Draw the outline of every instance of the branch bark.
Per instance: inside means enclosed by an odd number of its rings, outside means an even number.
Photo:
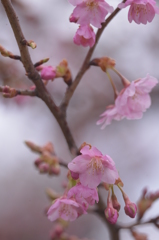
[[[43,83],[39,74],[35,68],[32,62],[27,46],[22,43],[25,38],[21,29],[19,21],[13,8],[10,0],[1,0],[2,4],[4,7],[10,23],[16,39],[20,52],[21,56],[21,60],[26,71],[27,75],[30,80],[32,80],[36,87],[37,92],[37,96],[43,100],[46,104],[58,122],[64,135],[70,150],[73,155],[75,155],[78,153],[78,149],[73,138],[67,123],[66,120],[65,114],[62,113],[61,109],[57,107]]]

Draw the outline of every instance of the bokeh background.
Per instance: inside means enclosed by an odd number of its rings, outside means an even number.
[[[50,141],[54,144],[57,155],[68,163],[71,159],[66,142],[56,121],[42,101],[35,98],[24,97],[12,99],[4,99],[0,96],[0,240],[40,240],[49,239],[49,233],[53,225],[46,217],[44,213],[49,202],[45,193],[45,188],[50,187],[62,193],[62,184],[66,179],[67,170],[62,169],[60,177],[51,177],[40,174],[34,166],[34,160],[38,157],[25,146],[24,141],[29,140],[42,145]],[[68,122],[78,146],[85,141],[98,148],[105,154],[109,154],[114,160],[124,183],[124,189],[132,201],[137,202],[145,185],[151,191],[159,190],[159,86],[155,87],[151,94],[152,100],[152,106],[144,115],[143,119],[134,121],[124,120],[120,122],[115,121],[103,130],[95,124],[100,114],[104,111],[106,106],[113,103],[113,91],[106,75],[98,68],[92,67],[86,73],[72,97],[68,110]],[[39,0],[12,0],[26,39],[33,39],[37,44],[37,48],[30,51],[33,63],[49,56],[49,65],[56,66],[63,58],[67,58],[73,77],[77,74],[88,49],[73,44],[73,37],[77,28],[76,24],[71,24],[68,19],[74,8],[65,0],[49,0],[45,1]],[[155,17],[153,21],[145,26],[129,23],[127,17],[128,9],[126,8],[119,13],[108,26],[104,32],[92,57],[108,56],[116,60],[116,68],[127,78],[131,81],[140,77],[144,77],[147,73],[159,79],[159,37],[158,32],[159,16]],[[109,239],[108,231],[102,221],[96,215],[87,215],[70,224],[68,230],[69,234],[77,234],[80,238],[85,237],[96,240]],[[33,84],[26,78],[22,63],[0,56],[0,79],[1,85],[8,85],[19,88],[29,88]],[[15,54],[19,53],[13,33],[4,11],[3,7],[0,2],[0,44]],[[66,86],[62,79],[56,79],[48,84],[48,88],[56,103],[60,103],[66,90]],[[136,229],[147,234],[149,240],[159,239],[159,230],[150,224]],[[125,216],[123,200],[119,191],[115,189],[122,206],[120,213],[119,220],[123,225],[135,221]],[[159,201],[144,215],[144,221],[159,215]],[[120,239],[134,240],[129,232],[123,229],[120,233]],[[111,72],[110,73],[118,89],[122,88],[119,78]],[[111,0],[110,4],[116,7],[119,1]],[[103,197],[106,201],[107,193],[102,191]]]

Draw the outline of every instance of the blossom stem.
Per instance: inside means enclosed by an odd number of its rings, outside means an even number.
[[[114,99],[115,97],[115,100],[118,95],[116,88],[112,79],[108,71],[106,71],[106,73],[112,86],[114,93]]]
[[[120,77],[122,82],[125,88],[126,87],[131,84],[130,83],[119,71],[118,71],[113,67],[112,66],[112,70]]]

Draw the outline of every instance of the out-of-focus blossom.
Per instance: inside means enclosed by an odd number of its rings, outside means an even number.
[[[128,119],[138,119],[142,118],[143,114],[146,110],[146,109],[150,107],[151,103],[151,99],[149,93],[152,89],[158,83],[157,79],[147,74],[146,78],[141,78],[131,82],[130,84],[121,91],[115,101],[115,105],[117,109],[117,112]]]
[[[60,198],[58,198],[49,209],[47,213],[48,218],[50,221],[54,221],[59,218],[61,218],[66,221],[73,221],[79,217],[80,215],[85,214],[86,214],[85,210],[83,209],[81,205],[76,202],[75,200],[69,199],[62,197]]]
[[[157,201],[155,200],[159,199],[159,191],[157,191],[153,193],[149,192],[151,193],[148,193],[146,187],[143,191],[142,195],[140,199],[137,204],[138,208],[138,218],[141,219],[147,210],[150,208],[154,201]]]
[[[90,188],[95,188],[99,185],[101,181],[111,184],[114,184],[116,179],[118,178],[118,173],[116,169],[114,161],[112,160],[110,156],[106,155],[102,155],[102,154],[97,148],[86,145],[80,150],[81,154],[82,155],[78,156],[72,160],[73,161],[68,164],[68,168],[73,172],[79,174],[79,178],[82,185],[87,186]]]
[[[133,236],[135,240],[148,240],[148,238],[146,234],[135,232],[137,231],[131,231],[132,235]]]
[[[95,41],[95,37],[96,37],[93,29],[90,25],[86,25],[84,26],[79,26],[79,27],[73,39],[75,44],[84,46],[85,47],[89,46],[92,47],[94,45]]]
[[[144,113],[148,107],[149,108],[151,104],[151,99],[149,94],[153,87],[155,87],[158,82],[158,80],[148,74],[145,78],[141,78],[131,82],[132,83],[128,82],[126,86],[121,91],[118,95],[115,101],[115,105],[111,105],[107,107],[107,109],[104,113],[100,115],[101,119],[97,121],[97,125],[102,124],[103,124],[102,129],[104,129],[106,125],[110,124],[113,119],[116,120],[120,120],[124,118],[131,119],[141,119],[143,115],[143,111]]]
[[[112,6],[111,6],[103,0],[88,0],[80,1],[74,0],[76,1],[70,0],[70,3],[76,6],[71,16],[75,18],[73,19],[78,19],[77,22],[79,24],[83,26],[83,25],[87,25],[91,24],[96,27],[99,28],[101,27],[101,23],[105,21],[105,18],[106,16],[109,12],[112,13],[114,9],[113,8]]]
[[[131,24],[132,21],[133,20],[138,24],[142,23],[143,24],[147,24],[147,22],[151,22],[153,19],[155,15],[155,14],[159,14],[159,9],[156,5],[156,2],[153,0],[128,0],[124,3],[121,3],[117,6],[122,9],[123,8],[128,7],[126,6],[130,5],[130,8],[128,14],[128,19]]]
[[[67,194],[68,198],[70,198],[74,197],[78,203],[82,205],[85,210],[87,210],[89,205],[91,205],[91,206],[95,204],[95,200],[97,202],[99,201],[98,194],[96,189],[92,189],[88,187],[84,186],[79,183],[78,184],[70,189]]]
[[[101,128],[102,129],[104,129],[107,125],[111,124],[111,123],[113,119],[116,120],[120,120],[124,118],[124,116],[120,115],[117,111],[117,109],[115,105],[111,105],[107,106],[105,113],[104,111],[100,116],[102,118],[95,123],[98,125],[103,124]]]

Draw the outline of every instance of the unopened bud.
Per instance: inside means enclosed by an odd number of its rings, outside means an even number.
[[[50,166],[49,173],[50,175],[54,175],[52,174],[57,175],[60,173],[60,168],[59,164],[58,164],[54,166]]]
[[[49,165],[46,163],[42,163],[38,166],[40,173],[45,173],[49,171]]]
[[[42,147],[42,150],[43,152],[46,151],[53,154],[55,153],[54,150],[53,144],[50,142],[47,143],[47,144]]]
[[[117,221],[119,215],[117,210],[113,208],[113,207],[110,203],[105,210],[104,212],[107,220],[112,224],[115,224]]]
[[[3,88],[2,86],[3,97],[7,98],[11,98],[17,96],[17,90],[8,86],[4,86]]]
[[[54,67],[50,66],[44,66],[46,67],[42,67],[41,74],[41,78],[44,80],[53,80],[56,76],[56,69]]]
[[[63,59],[56,68],[56,77],[61,77],[65,76],[66,73],[68,68],[68,64],[66,59]]]
[[[71,177],[75,180],[77,180],[79,177],[79,173],[77,173],[70,171],[71,173]]]
[[[69,21],[72,22],[76,23],[78,20],[78,18],[77,18],[72,15],[69,17]]]
[[[39,159],[36,159],[34,163],[37,168],[43,161],[41,160],[43,159],[38,158]]]
[[[33,152],[42,153],[42,148],[39,146],[30,141],[25,141],[25,143]]]
[[[28,42],[27,40],[27,45],[29,46],[33,49],[34,49],[38,46],[37,45],[33,40],[29,40]]]
[[[128,197],[126,200],[125,198],[125,205],[124,209],[126,214],[127,215],[132,218],[134,218],[135,217],[137,212],[137,208],[136,204],[131,202]]]

